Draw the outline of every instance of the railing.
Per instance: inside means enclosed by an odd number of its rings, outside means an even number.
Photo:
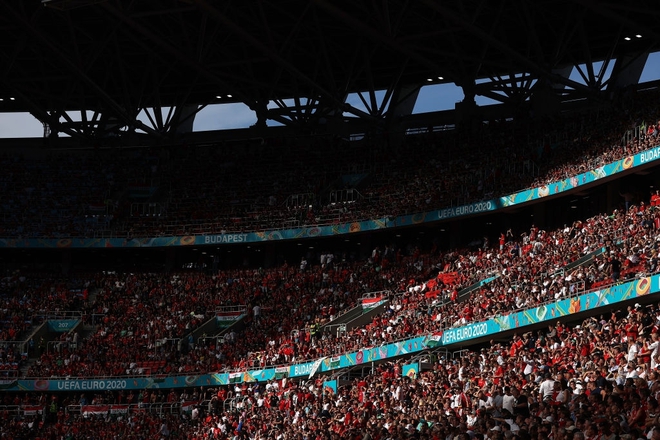
[[[332,204],[339,203],[350,203],[355,202],[363,198],[357,189],[350,188],[348,189],[334,190],[330,192],[329,196],[328,203]]]
[[[146,412],[152,414],[162,415],[171,414],[180,414],[185,403],[194,404],[200,404],[200,402],[169,402],[155,402],[153,403],[119,404],[110,403],[106,404],[98,404],[82,405],[78,404],[72,405],[67,405],[65,409],[66,413],[71,414],[96,414],[100,415],[113,414],[130,414],[138,412]]]
[[[48,320],[67,319],[82,319],[83,315],[83,312],[78,310],[63,311],[53,310],[46,311],[40,312],[34,314],[32,318],[37,318],[44,321]]]
[[[22,354],[27,353],[28,344],[28,340],[22,341],[4,340],[0,340],[0,347],[4,348],[8,348],[12,346],[18,347],[18,351]]]
[[[10,382],[12,382],[18,379],[19,375],[18,365],[17,364],[15,368],[6,369],[0,368],[0,384]]]
[[[305,339],[305,335],[306,335],[311,332],[309,328],[303,328],[301,329],[295,329],[290,331],[291,340],[297,343]]]
[[[55,340],[53,341],[48,341],[46,345],[47,345],[46,350],[49,354],[57,352],[57,353],[61,353],[62,349],[62,346],[67,347],[69,343],[66,341]]]
[[[181,338],[165,338],[161,339],[157,339],[154,344],[154,353],[156,353],[159,349],[163,348],[171,350],[175,349],[178,350],[180,346]]]
[[[91,314],[91,325],[95,326],[100,324],[102,320],[106,315],[107,314]]]
[[[454,352],[453,351],[451,355],[452,359],[461,359],[467,355],[471,351],[468,349],[463,349]]]
[[[225,340],[224,335],[219,335],[221,336],[215,335],[217,336],[206,336],[198,337],[197,340],[197,345],[204,345],[205,342],[210,340],[214,341],[216,345],[219,344],[224,344]]]
[[[248,396],[236,396],[238,397],[227,398],[223,403],[223,408],[225,412],[229,412],[244,409],[246,405],[246,402],[250,402]]]
[[[215,315],[218,316],[226,315],[229,316],[239,315],[245,313],[246,313],[247,309],[246,305],[234,305],[230,306],[225,306],[215,309]]]
[[[376,298],[388,299],[392,294],[392,290],[383,290],[379,291],[370,292],[363,294],[360,298],[360,302],[362,302],[362,300],[366,300]]]
[[[316,201],[316,197],[314,193],[304,193],[300,194],[292,194],[288,196],[284,203],[285,206],[289,208],[296,208],[307,207],[315,205]]]
[[[0,412],[1,414],[5,414],[9,416],[20,416],[24,415],[24,411],[23,406],[17,405],[0,405]]]
[[[580,281],[570,285],[569,290],[573,293],[581,294],[584,293],[586,286],[584,281]]]
[[[339,338],[345,336],[347,333],[347,328],[346,323],[343,323],[339,324],[334,324],[325,326],[323,332],[326,333],[333,335],[335,338]]]
[[[167,207],[159,203],[153,202],[136,202],[131,204],[130,216],[135,217],[161,217],[162,215],[167,213]]]

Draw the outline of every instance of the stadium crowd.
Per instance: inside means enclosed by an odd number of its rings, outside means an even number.
[[[352,222],[428,211],[476,202],[569,178],[657,145],[660,115],[655,107],[656,92],[647,92],[620,106],[566,119],[491,123],[468,135],[454,131],[406,136],[399,147],[385,139],[365,138],[359,146],[336,138],[267,139],[257,146],[250,141],[210,147],[188,147],[159,150],[94,151],[74,155],[63,153],[37,158],[3,155],[0,162],[8,172],[0,178],[0,187],[6,196],[0,206],[3,219],[0,235],[14,239],[34,237],[59,238],[109,236],[129,238],[255,231]],[[242,172],[245,162],[254,170],[249,176]]]
[[[79,311],[85,324],[94,324],[91,335],[78,339],[75,332],[63,334],[54,351],[37,344],[38,359],[26,372],[27,377],[87,377],[210,372],[303,361],[369,347],[509,313],[598,287],[657,272],[660,243],[660,209],[642,203],[596,216],[550,232],[533,227],[519,236],[504,231],[497,246],[485,242],[477,249],[453,251],[377,248],[366,261],[348,261],[338,255],[278,268],[165,274],[145,273],[90,274],[77,281],[85,294],[72,293],[71,283],[47,277],[24,277],[19,273],[2,280],[1,339],[20,342],[40,321],[34,317],[53,311]],[[657,377],[659,309],[634,307],[570,328],[559,322],[542,331],[518,335],[506,344],[492,342],[490,349],[431,359],[431,367],[414,378],[401,376],[401,362],[382,364],[372,373],[329,394],[321,379],[302,384],[291,380],[210,390],[171,392],[111,393],[101,397],[32,393],[25,396],[2,394],[4,405],[42,405],[44,415],[13,417],[5,410],[0,438],[176,438],[325,439],[329,438],[518,439],[660,439]],[[457,177],[448,187],[460,181],[462,195],[474,201],[491,192],[504,195],[510,188],[492,182],[508,181],[520,190],[525,179],[502,179],[501,170],[477,171],[465,162],[430,163],[435,172],[418,163],[401,194],[416,191],[415,199],[396,200],[396,190],[374,185],[381,198],[370,205],[353,204],[342,220],[419,211],[421,203],[436,207],[448,198],[423,192],[435,186],[442,170],[464,167],[471,178]],[[601,124],[561,145],[589,144],[594,148],[579,162],[572,162],[561,147],[545,153],[563,164],[531,183],[544,184],[656,145],[658,126],[650,125],[637,140],[620,145],[624,125],[644,120],[637,114],[629,114],[625,120],[601,120],[611,131],[596,139],[590,136],[603,130]],[[357,304],[364,293],[386,291],[387,309],[369,324],[341,333],[322,332],[318,329]],[[218,339],[189,340],[189,335],[225,305],[245,304],[250,312],[243,331]],[[217,206],[202,214],[188,190],[196,188],[203,197],[216,196],[223,188],[189,187],[172,185],[181,206],[167,215],[203,222],[217,215],[235,216],[238,211],[217,214],[230,201],[220,198]],[[55,237],[92,231],[71,219],[84,217],[95,201],[69,196],[81,210],[66,214],[67,224],[57,224],[63,212],[55,210],[38,223],[25,223],[40,233]],[[85,402],[135,404],[141,410],[119,415],[76,414],[73,408]],[[18,351],[19,345],[4,344],[0,350],[1,369],[16,371],[31,353]],[[200,402],[187,414],[155,415],[147,409],[161,403]],[[309,179],[282,183],[275,198],[262,202],[275,212],[282,207],[276,201],[293,191],[319,191],[291,186],[314,180],[311,166]],[[31,237],[32,232],[14,227],[26,219],[10,215],[2,232]],[[11,194],[25,190],[25,175],[15,182],[10,172],[1,183]],[[20,213],[16,200],[36,206],[36,199],[9,196],[5,210]],[[84,192],[108,198],[108,188],[82,186]],[[464,299],[459,292],[475,283],[489,280]],[[120,225],[139,235],[142,227],[127,221]],[[230,194],[242,203],[260,193]],[[68,174],[64,165],[65,182],[88,177]],[[177,173],[194,163],[194,158],[171,170]],[[290,305],[290,314],[282,320],[281,304]],[[124,171],[117,169],[105,177],[111,182]],[[158,363],[148,373],[143,366],[146,361]],[[437,149],[427,138],[420,148]],[[117,215],[129,208],[121,203],[115,206]],[[143,232],[154,231],[154,224],[146,221]],[[524,162],[528,159],[512,149],[511,154]],[[283,219],[273,214],[265,224]],[[302,222],[317,222],[314,214]],[[156,175],[158,167],[144,171]],[[26,341],[33,350],[35,341]]]
[[[12,416],[4,409],[2,439],[65,439],[166,438],[189,439],[444,439],[448,438],[475,439],[657,439],[660,434],[660,384],[658,380],[660,311],[657,305],[643,306],[637,304],[624,310],[612,310],[611,314],[587,319],[576,327],[553,321],[546,329],[518,334],[507,342],[491,341],[488,348],[455,352],[438,351],[423,360],[419,374],[402,375],[403,360],[381,363],[364,377],[340,379],[336,392],[324,385],[325,377],[300,381],[285,378],[264,383],[242,383],[204,389],[123,391],[117,392],[3,394],[3,408],[13,405],[36,406],[44,411],[30,416]],[[127,412],[110,413],[107,404],[131,405]],[[163,414],[156,411],[165,402],[177,410]]]
[[[548,232],[534,227],[517,237],[511,233],[503,234],[499,246],[483,245],[476,250],[440,251],[434,248],[423,254],[417,247],[401,253],[390,247],[376,248],[366,261],[342,261],[324,254],[324,261],[266,269],[220,271],[216,273],[190,272],[167,274],[143,273],[95,275],[94,285],[99,287],[91,301],[81,302],[78,310],[86,323],[96,324],[91,335],[78,339],[78,329],[62,335],[56,350],[45,350],[27,372],[27,377],[89,377],[152,374],[188,374],[268,366],[308,360],[380,345],[416,335],[440,332],[449,327],[466,324],[567,297],[600,286],[657,272],[660,214],[656,207],[642,205],[576,222],[571,226]],[[320,331],[333,318],[357,305],[366,292],[381,292],[388,305],[366,325],[353,328],[346,332]],[[244,304],[249,312],[241,332],[232,331],[215,338],[210,334],[195,341],[192,333],[224,306]],[[491,280],[460,299],[461,290],[483,280]],[[6,303],[6,311],[13,305],[19,314],[24,303],[15,300]],[[287,320],[280,314],[282,304],[291,304]]]

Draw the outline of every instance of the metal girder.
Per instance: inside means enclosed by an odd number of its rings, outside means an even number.
[[[74,138],[89,140],[89,138],[84,134],[66,127],[62,127],[57,117],[50,114],[37,105],[27,96],[15,89],[13,92],[17,98],[27,105],[32,115],[41,122],[48,125],[51,130],[56,129],[56,132],[63,132]]]
[[[438,65],[427,58],[422,56],[402,45],[395,39],[390,36],[384,35],[369,25],[362,22],[339,8],[333,4],[326,0],[314,0],[314,3],[342,21],[356,31],[372,40],[379,42],[401,54],[405,55],[410,58],[429,68],[432,71],[439,72],[443,72],[443,67]]]
[[[119,117],[128,123],[131,119],[126,112],[124,108],[120,105],[105,92],[102,87],[97,84],[73,61],[70,59],[69,54],[65,52],[58,47],[48,38],[20,14],[15,11],[12,7],[8,6],[8,3],[2,2],[5,10],[10,15],[43,44],[47,48],[53,53],[57,55],[60,60],[65,64],[70,71],[95,92],[108,107]]]
[[[187,127],[202,106],[215,102],[215,95],[231,94],[257,112],[261,124],[269,119],[299,128],[323,120],[363,127],[393,123],[396,115],[406,115],[415,101],[410,99],[428,78],[440,76],[463,87],[469,100],[475,93],[504,102],[521,102],[539,90],[539,102],[551,94],[558,100],[588,96],[606,100],[605,88],[638,82],[642,58],[660,49],[659,11],[650,0],[623,2],[587,0],[564,0],[531,2],[527,0],[451,0],[336,2],[329,0],[268,0],[217,2],[209,0],[52,0],[62,7],[45,9],[39,0],[1,3],[0,8],[0,65],[0,94],[16,89],[29,99],[0,103],[0,111],[29,111],[76,136],[104,136],[105,121],[112,121],[112,130],[139,127],[153,136],[174,136],[182,122]],[[147,107],[153,122],[141,128],[137,113]],[[584,77],[573,80],[557,70],[577,67]],[[52,119],[63,112],[81,111],[80,120],[71,112],[72,121]],[[362,102],[354,107],[346,104],[346,97],[355,93]],[[643,33],[644,38],[622,41],[627,31]],[[85,109],[105,113],[92,121]],[[284,104],[281,108],[266,109],[274,99]],[[69,9],[72,4],[91,7]]]
[[[215,19],[233,32],[240,36],[249,44],[264,53],[278,65],[298,79],[310,86],[313,92],[322,96],[335,104],[338,108],[342,108],[344,111],[352,113],[359,117],[370,119],[374,118],[367,113],[361,111],[341,101],[330,91],[317,82],[310,78],[294,65],[278,53],[275,52],[254,36],[245,31],[243,28],[235,23],[215,7],[210,5],[204,0],[192,0]]]
[[[619,2],[615,3],[590,0],[572,0],[579,4],[592,11],[596,14],[618,22],[630,28],[631,32],[633,31],[641,33],[656,40],[660,40],[660,32],[657,31],[658,27],[649,27],[631,20],[622,14],[614,11],[613,9],[626,10],[637,14],[656,15],[656,24],[660,17],[660,9],[656,8],[641,9],[637,7],[634,2]]]
[[[254,100],[244,94],[240,90],[236,90],[228,84],[220,77],[216,74],[212,72],[202,64],[183,53],[152,31],[148,29],[133,18],[128,16],[105,2],[103,5],[106,10],[131,28],[143,35],[168,53],[176,59],[195,70],[201,75],[218,84],[219,90],[225,90],[230,91],[237,98],[249,106],[254,105]]]
[[[509,56],[522,67],[528,69],[532,72],[556,82],[562,83],[577,90],[581,90],[590,94],[593,90],[582,84],[554,74],[544,66],[539,65],[515,50],[509,45],[504,42],[499,40],[472,23],[468,22],[464,17],[440,3],[432,0],[421,0],[428,6],[460,25],[466,30],[496,48],[503,53]]]

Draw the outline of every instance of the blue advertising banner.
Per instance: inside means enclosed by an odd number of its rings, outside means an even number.
[[[415,363],[407,364],[402,366],[402,370],[401,372],[402,376],[407,377],[411,379],[415,379],[418,377],[419,371],[419,364],[420,363],[416,362]]]
[[[337,380],[330,380],[328,381],[324,381],[323,386],[323,395],[329,395],[331,396],[336,394],[337,392]]]
[[[83,238],[39,239],[0,238],[0,248],[130,248],[234,244],[322,237],[378,230],[388,228],[412,225],[462,217],[489,212],[563,193],[630,169],[658,161],[660,157],[660,145],[653,148],[570,178],[502,197],[455,207],[450,207],[434,211],[390,218],[391,217],[342,224],[244,233],[221,233],[217,234],[125,239],[126,238],[107,238],[87,239]]]
[[[48,330],[51,332],[57,332],[62,333],[67,332],[73,329],[79,322],[80,320],[70,319],[68,320],[49,320],[47,323]]]
[[[641,278],[630,282],[587,293],[572,298],[564,299],[535,308],[506,315],[456,328],[445,329],[442,335],[442,345],[449,345],[496,334],[497,333],[547,321],[552,321],[562,317],[614,303],[624,301],[660,291],[660,275]]]

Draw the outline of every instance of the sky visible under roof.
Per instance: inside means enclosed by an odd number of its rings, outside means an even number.
[[[204,131],[241,128],[247,128],[256,122],[256,114],[243,103],[209,105],[197,114],[192,131]],[[422,87],[413,110],[414,114],[454,109],[455,104],[463,100],[464,96],[461,88],[453,84],[430,84]],[[0,117],[0,138],[19,138],[42,137],[44,132],[43,124],[28,113],[2,113]],[[647,82],[660,79],[660,52],[650,54],[640,79],[640,83]],[[368,96],[364,94],[363,99],[355,92],[347,97],[347,103],[360,110],[367,111],[364,101],[369,102]],[[579,69],[575,67],[569,78],[584,85],[585,80]],[[497,101],[477,95],[476,102],[480,106],[498,103]],[[608,69],[604,72],[601,81],[608,80],[614,62],[610,62]],[[376,91],[376,98],[380,106],[385,95],[385,91]],[[152,126],[144,111],[137,117],[147,125]],[[80,113],[69,113],[73,121],[80,120]],[[599,72],[602,63],[594,63],[594,71]],[[163,109],[163,116],[166,117],[169,109]],[[269,125],[280,125],[276,122],[269,121]],[[275,103],[271,102],[269,107],[277,107]],[[91,118],[91,112],[87,113]]]

